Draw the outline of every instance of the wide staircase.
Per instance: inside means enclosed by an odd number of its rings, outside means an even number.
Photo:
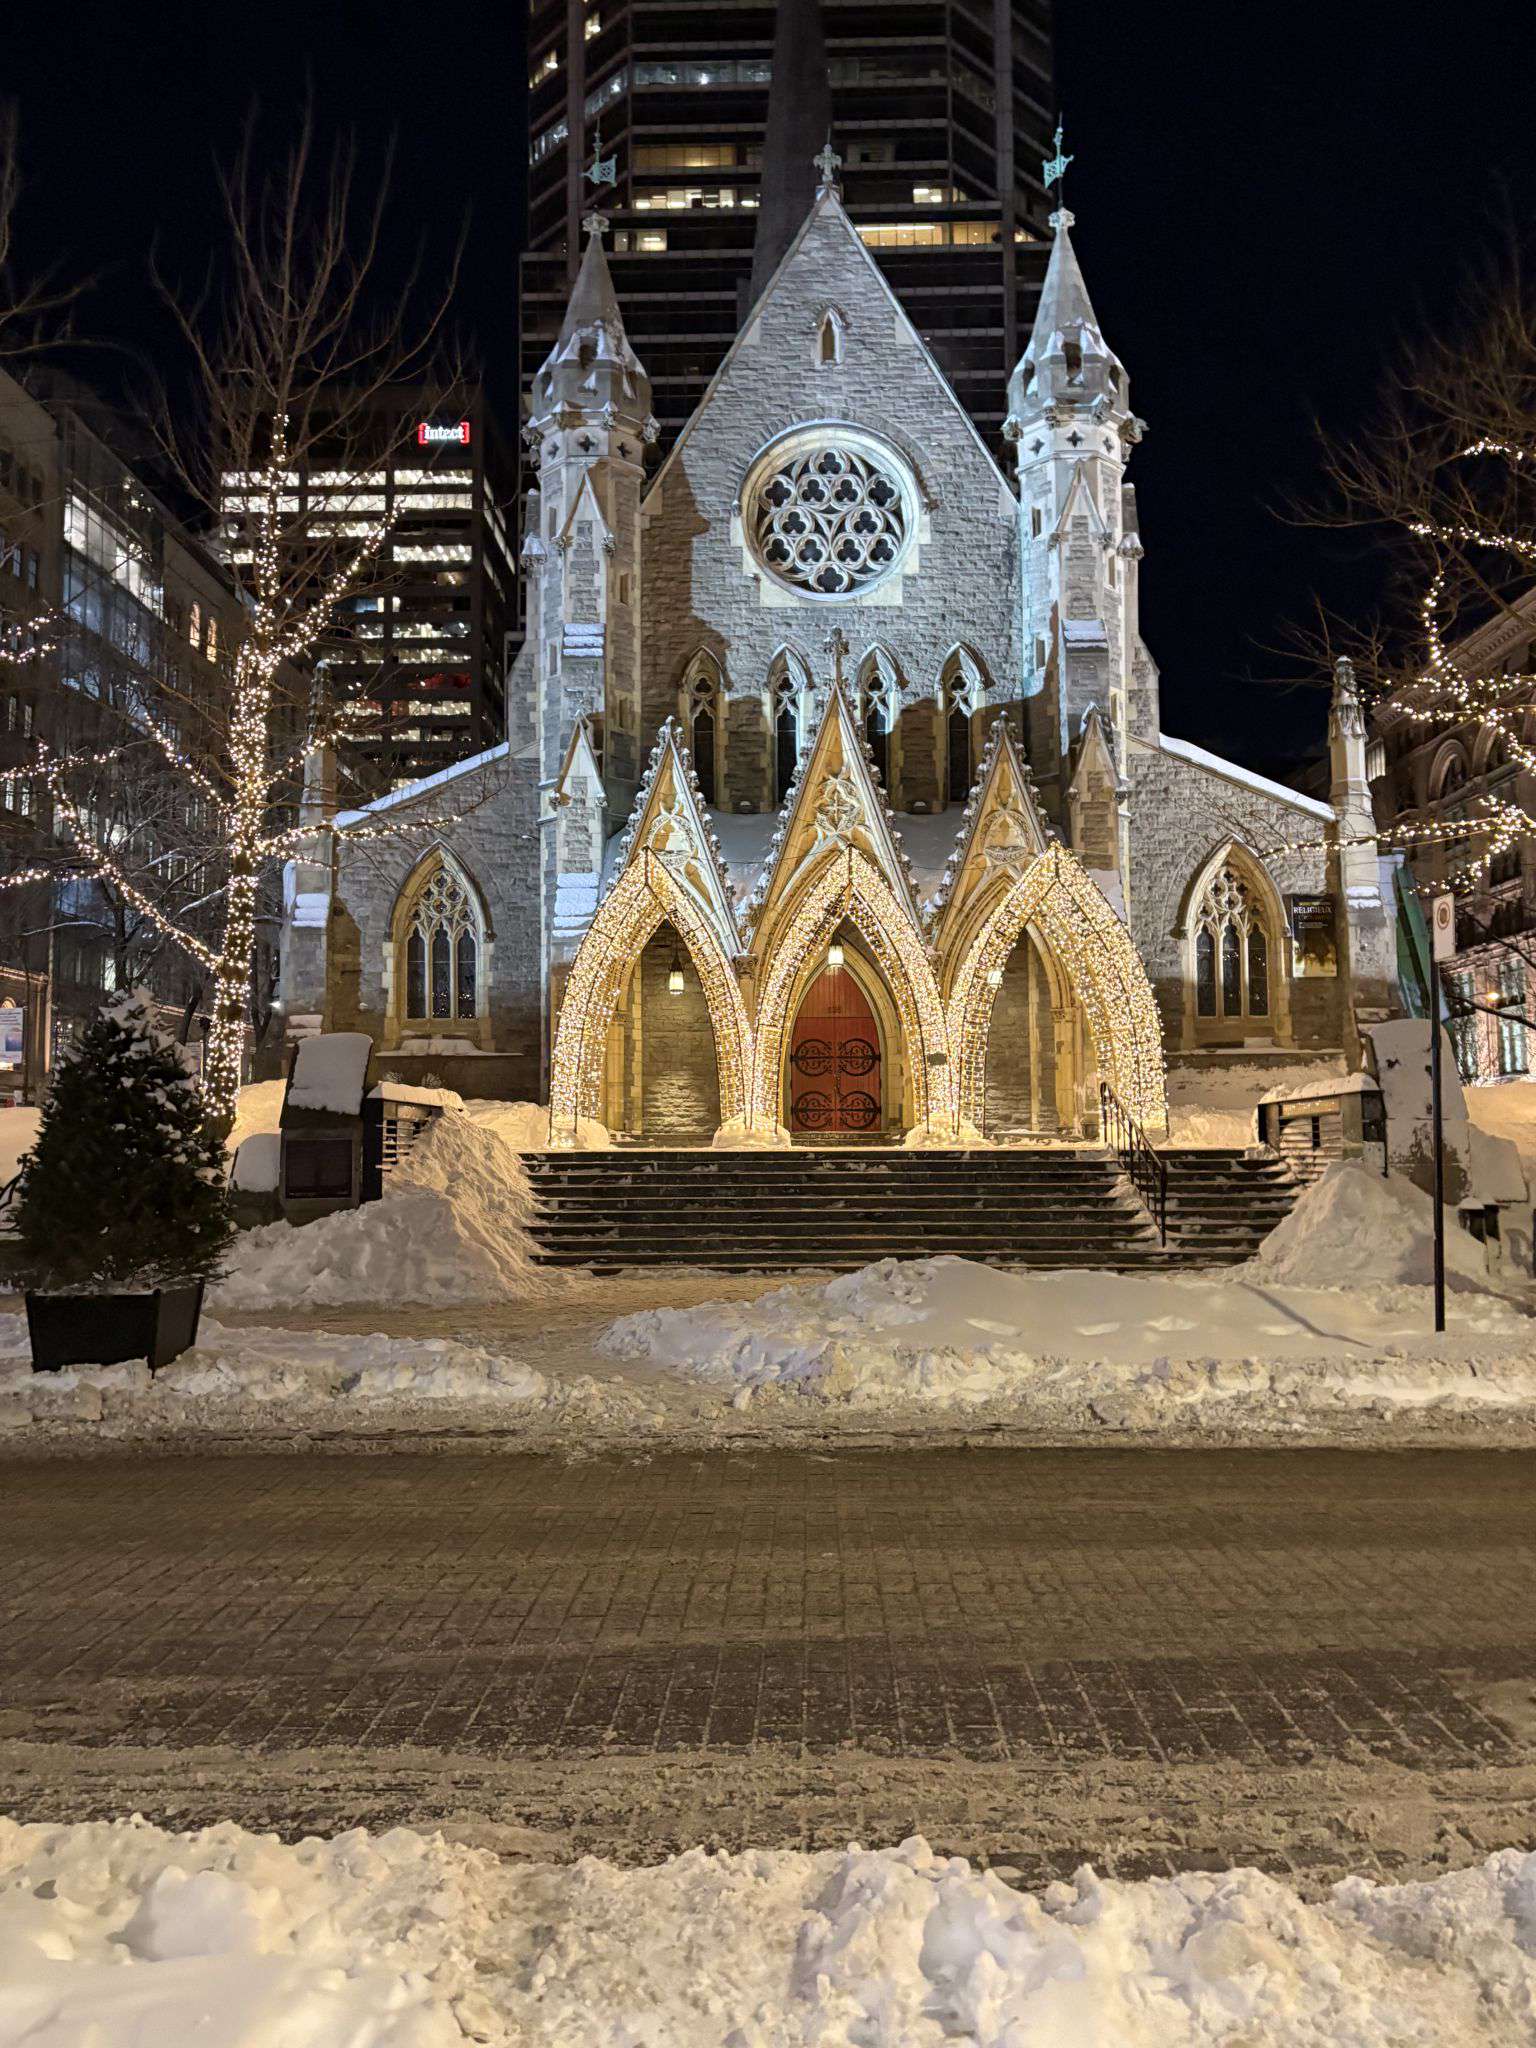
[[[1149,1211],[1108,1151],[1086,1147],[974,1151],[795,1150],[763,1153],[622,1149],[610,1152],[533,1154],[525,1158],[538,1205],[532,1230],[541,1262],[607,1271],[630,1266],[685,1265],[724,1270],[852,1269],[884,1257],[912,1258],[949,1254],[1000,1265],[1155,1271],[1179,1266],[1232,1264],[1247,1258],[1296,1200],[1297,1185],[1277,1159],[1234,1151],[1168,1152],[1167,1244]]]

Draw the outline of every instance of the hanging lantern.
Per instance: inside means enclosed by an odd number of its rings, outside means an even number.
[[[844,949],[841,943],[834,941],[828,946],[827,961],[828,968],[841,969],[844,964]]]
[[[987,971],[986,980],[988,985],[995,989],[1001,987],[1003,982],[1003,970],[999,968],[993,968]]]
[[[685,988],[685,976],[680,951],[674,948],[668,979],[668,991],[672,996],[681,995]]]

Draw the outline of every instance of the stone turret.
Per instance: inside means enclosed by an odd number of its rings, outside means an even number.
[[[1393,906],[1384,898],[1375,817],[1367,767],[1366,725],[1351,661],[1342,656],[1336,661],[1329,721],[1330,798],[1337,820],[1332,882],[1337,901],[1337,920],[1344,941],[1343,960],[1357,1029],[1391,1014],[1396,1006],[1396,939]]]
[[[1126,371],[1102,333],[1069,235],[1074,216],[1062,209],[1051,216],[1055,237],[1033,332],[1009,383],[1010,409],[1003,433],[1015,445],[1019,477],[1022,565],[1020,634],[1030,756],[1052,815],[1062,821],[1071,762],[1091,706],[1098,705],[1123,750],[1137,650],[1137,583],[1141,546],[1125,470],[1129,450],[1145,430],[1130,408]]]
[[[523,554],[530,579],[529,628],[537,648],[541,775],[547,784],[560,772],[577,717],[587,716],[600,743],[606,780],[616,808],[626,810],[638,778],[640,593],[639,518],[645,448],[656,436],[649,378],[630,347],[601,241],[606,222],[595,213],[586,220],[589,238],[558,339],[533,381],[525,437],[539,472],[536,517],[530,524]]]

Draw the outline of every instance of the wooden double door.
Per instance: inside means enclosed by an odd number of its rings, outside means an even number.
[[[876,1018],[859,984],[846,967],[828,966],[823,969],[802,1000],[792,1033],[789,1064],[789,1127],[794,1134],[837,1138],[878,1137],[882,1131],[881,1041]]]

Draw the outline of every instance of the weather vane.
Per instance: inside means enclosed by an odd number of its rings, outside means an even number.
[[[600,119],[594,121],[594,153],[592,163],[586,168],[585,177],[595,187],[607,186],[616,187],[616,155],[604,159],[601,153]]]
[[[1064,200],[1064,173],[1074,157],[1063,153],[1063,126],[1059,121],[1054,134],[1055,155],[1042,163],[1044,187],[1048,190],[1053,183],[1062,188],[1057,197]]]

